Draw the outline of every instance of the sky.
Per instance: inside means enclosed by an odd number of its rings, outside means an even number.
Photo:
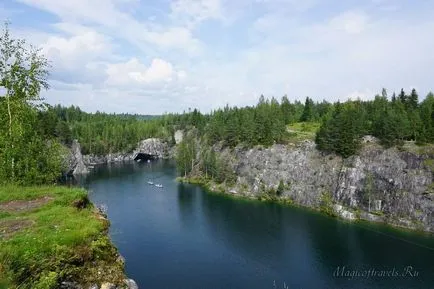
[[[50,89],[41,94],[49,104],[76,105],[89,112],[101,111],[123,113],[156,114],[187,111],[194,108],[207,112],[225,105],[235,106],[255,105],[261,94],[279,99],[286,94],[290,100],[304,101],[306,95],[317,101],[344,101],[350,98],[371,99],[385,87],[390,92],[416,88],[421,98],[434,88],[434,0],[183,0],[1,0],[0,5],[0,19],[11,21],[10,29],[15,37],[22,38],[39,47],[51,64]]]

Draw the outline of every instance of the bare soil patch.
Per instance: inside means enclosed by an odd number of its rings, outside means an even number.
[[[34,224],[34,221],[26,219],[16,219],[14,220],[0,220],[0,239],[7,238],[17,232],[30,227]]]
[[[44,197],[32,200],[17,200],[1,203],[0,204],[0,211],[13,212],[20,212],[32,210],[40,207],[46,204],[55,198],[44,196]]]

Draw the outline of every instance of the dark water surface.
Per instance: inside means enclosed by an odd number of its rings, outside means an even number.
[[[167,162],[135,163],[97,167],[92,174],[79,182],[91,191],[90,196],[94,203],[107,205],[109,218],[111,222],[111,236],[115,244],[126,259],[126,270],[129,277],[136,280],[140,288],[284,288],[284,283],[291,289],[302,288],[434,288],[434,238],[426,235],[400,231],[386,227],[364,223],[350,224],[307,210],[260,202],[235,199],[226,196],[206,193],[199,186],[176,183],[174,165]],[[355,269],[361,274],[372,274],[366,277],[345,277],[336,275],[354,274]],[[163,189],[147,184],[148,179],[164,185]]]

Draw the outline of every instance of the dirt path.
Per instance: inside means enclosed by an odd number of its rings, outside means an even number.
[[[24,229],[27,228],[31,227],[34,223],[34,221],[26,219],[17,219],[13,220],[0,220],[0,240],[4,238],[6,239],[15,233]]]
[[[10,213],[27,211],[35,209],[40,207],[46,204],[52,200],[54,199],[54,198],[46,196],[44,197],[32,200],[17,200],[1,203],[0,204],[0,211],[10,212]]]

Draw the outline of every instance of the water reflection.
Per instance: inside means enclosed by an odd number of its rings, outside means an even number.
[[[194,220],[196,211],[195,207],[196,201],[196,191],[192,190],[188,185],[181,183],[177,184],[177,193],[179,209],[179,213],[182,224],[184,228],[188,228],[194,224]]]

